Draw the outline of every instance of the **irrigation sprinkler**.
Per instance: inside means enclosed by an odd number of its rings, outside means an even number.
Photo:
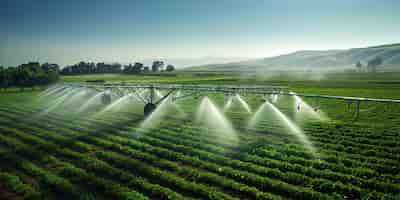
[[[400,100],[396,99],[387,99],[369,98],[340,96],[334,96],[314,94],[293,93],[289,91],[288,87],[278,86],[271,86],[237,85],[187,85],[165,84],[149,84],[145,85],[141,84],[84,84],[67,84],[62,87],[66,88],[71,87],[80,87],[94,90],[99,92],[103,92],[102,103],[107,104],[111,103],[111,93],[121,97],[130,94],[134,95],[144,103],[144,113],[146,116],[153,112],[157,107],[157,105],[168,97],[173,93],[180,90],[182,94],[173,97],[172,101],[189,97],[197,98],[201,96],[205,96],[209,93],[221,93],[228,97],[234,95],[261,95],[263,100],[267,100],[269,96],[279,95],[313,98],[317,101],[320,99],[330,99],[348,102],[348,108],[350,111],[350,105],[354,103],[356,104],[355,112],[353,116],[354,120],[357,120],[360,114],[361,101],[362,102],[393,103],[400,103]],[[169,91],[158,100],[157,100],[155,94],[156,90]],[[149,95],[147,98],[141,95],[137,90],[149,90]],[[301,110],[301,106],[297,106],[297,110]]]
[[[149,102],[145,104],[144,109],[144,115],[147,116],[153,112],[157,107],[157,105],[161,103],[164,100],[171,94],[175,91],[173,90],[172,90],[165,95],[157,101],[155,101],[154,96],[154,88],[151,88],[150,102],[149,100]]]

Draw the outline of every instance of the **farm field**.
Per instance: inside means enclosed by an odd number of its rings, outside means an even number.
[[[98,93],[72,89],[69,96],[46,95],[45,91],[0,92],[0,199],[250,199],[400,199],[400,104],[362,103],[358,118],[354,119],[356,105],[338,100],[304,98],[299,100],[288,96],[267,96],[268,104],[262,97],[254,95],[226,96],[215,93],[207,93],[197,97],[190,97],[164,103],[146,119],[143,115],[143,103],[137,100],[121,101],[113,107],[103,105],[93,98]],[[290,91],[304,93],[400,99],[400,89],[399,74],[392,74],[390,78],[380,75],[333,75],[324,81],[290,77],[255,78],[250,76],[208,74],[200,75],[178,73],[165,76],[94,75],[62,77],[61,83],[78,83],[87,80],[106,80],[110,82],[182,84],[247,84],[288,86]],[[305,101],[312,110],[306,110]],[[302,107],[296,108],[301,101]],[[159,91],[163,95],[168,91]]]

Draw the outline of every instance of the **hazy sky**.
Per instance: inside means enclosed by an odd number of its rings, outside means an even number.
[[[106,61],[133,62],[137,60],[160,58],[181,58],[186,59],[206,57],[265,57],[305,49],[328,49],[347,48],[400,42],[400,1],[396,0],[233,0],[102,0],[95,1],[72,0],[0,0],[0,65],[8,66],[30,61],[47,61],[63,64],[71,64],[81,60],[90,61]]]

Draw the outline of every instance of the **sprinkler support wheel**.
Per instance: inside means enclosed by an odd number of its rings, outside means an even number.
[[[147,116],[151,114],[156,108],[157,106],[155,104],[151,103],[147,103],[144,107],[144,115]]]

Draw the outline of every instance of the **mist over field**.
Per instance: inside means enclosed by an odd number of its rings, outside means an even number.
[[[341,71],[354,69],[355,71],[357,62],[366,65],[371,60],[377,57],[382,58],[383,62],[379,70],[382,71],[400,71],[400,44],[390,44],[384,45],[361,48],[355,48],[344,50],[302,50],[287,54],[259,59],[227,63],[221,64],[217,63],[191,67],[184,70],[201,71],[256,71],[261,73],[265,71],[314,71],[318,72]],[[367,69],[362,70],[366,71]]]

